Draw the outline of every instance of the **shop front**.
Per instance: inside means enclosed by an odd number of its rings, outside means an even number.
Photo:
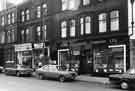
[[[15,45],[15,50],[17,57],[17,64],[25,65],[31,67],[32,69],[33,65],[33,58],[32,47],[32,43],[24,43],[26,44],[21,44]]]
[[[84,42],[76,42],[78,43],[74,42],[70,42],[70,46],[67,44],[69,43],[63,42],[63,44],[62,44],[60,49],[58,49],[58,65],[63,65],[70,68],[75,68],[76,72],[77,70],[79,74],[81,74],[90,73],[92,70],[92,65],[89,64],[92,64],[91,56],[90,52],[91,52],[89,48],[92,47],[88,44],[85,43],[87,42],[82,41]],[[90,47],[87,47],[87,49],[86,49],[86,45]]]
[[[126,72],[128,64],[129,64],[129,61],[127,61],[128,57],[127,59],[128,55],[127,57],[128,53],[127,52],[128,48],[127,43],[129,43],[125,40],[128,40],[124,38],[123,40],[119,38],[119,39],[114,38],[112,39],[103,40],[93,41],[93,59],[94,73],[110,73],[108,74],[115,73],[121,73]]]
[[[37,66],[38,62],[42,61],[41,60],[41,56],[43,55],[44,56],[50,56],[50,51],[49,47],[45,47],[44,44],[45,43],[32,43],[34,44],[30,43],[24,43],[26,44],[21,44],[15,45],[15,51],[17,55],[17,58],[18,62],[16,63],[29,66],[33,68],[35,68]]]

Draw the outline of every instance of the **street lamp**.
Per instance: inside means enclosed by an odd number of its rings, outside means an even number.
[[[132,17],[131,15],[132,19],[131,23],[132,29],[132,36],[133,34],[133,30],[134,24],[134,20],[133,16],[134,18],[133,13],[133,8],[134,0],[130,0],[131,4],[131,9]]]

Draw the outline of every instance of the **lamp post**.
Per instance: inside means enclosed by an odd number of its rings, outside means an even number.
[[[134,35],[134,16],[133,12],[134,14],[133,10],[134,6],[133,8],[134,2],[134,0],[130,0],[131,6],[131,20],[132,18],[131,23],[131,28],[132,34],[130,36],[130,66],[131,68],[134,67],[135,62],[134,61],[134,48],[135,48],[133,44],[134,40],[135,39],[131,39],[132,35]]]
[[[134,19],[133,16],[134,18],[133,14],[133,10],[134,0],[130,0],[131,4],[131,11],[132,15],[131,13],[132,21],[131,20],[132,31],[132,36],[133,34],[134,23]]]

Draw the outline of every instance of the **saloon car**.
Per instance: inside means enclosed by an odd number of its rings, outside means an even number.
[[[26,75],[30,76],[32,73],[33,71],[34,70],[26,66],[22,65],[11,65],[13,66],[9,66],[5,67],[4,72],[6,75],[15,75],[19,77],[20,76]]]
[[[123,89],[127,89],[131,88],[135,86],[135,68],[131,68],[133,69],[130,69],[126,72],[122,74],[114,74],[109,76],[109,80],[111,85],[116,85]]]
[[[64,67],[56,65],[46,65],[36,70],[36,74],[39,79],[50,78],[58,79],[60,82],[63,82],[68,79],[72,80],[76,80],[75,79],[77,75],[77,73],[73,71],[69,71]]]

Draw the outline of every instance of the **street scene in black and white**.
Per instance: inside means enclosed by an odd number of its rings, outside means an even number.
[[[135,0],[0,0],[0,91],[46,91],[74,91],[72,90],[81,91],[124,91],[135,90],[135,31]]]

